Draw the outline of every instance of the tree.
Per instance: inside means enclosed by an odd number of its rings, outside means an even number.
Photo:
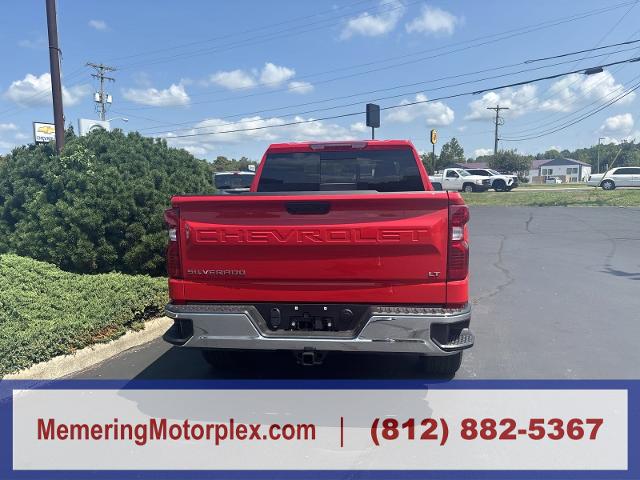
[[[247,171],[249,170],[248,166],[251,165],[257,166],[257,162],[251,160],[246,157],[242,156],[239,160],[233,159],[229,159],[224,156],[218,156],[210,165],[212,173],[218,172],[231,171]]]
[[[502,172],[516,173],[518,176],[523,177],[527,174],[531,166],[532,161],[531,157],[518,154],[516,150],[500,150],[497,155],[491,157],[489,161],[489,167]]]
[[[437,170],[437,162],[438,156],[433,154],[432,151],[428,153],[424,153],[420,155],[421,160],[427,172],[430,174]]]
[[[440,155],[437,162],[437,170],[444,168],[454,163],[465,163],[465,157],[463,148],[455,137],[452,137],[450,141],[444,144],[441,149]]]
[[[74,137],[66,144],[61,156],[57,155],[50,144],[16,147],[0,166],[0,252],[8,251],[56,264],[66,270],[83,273],[115,271],[164,275],[164,251],[166,244],[166,234],[163,222],[163,212],[170,204],[170,196],[182,193],[212,193],[214,189],[208,164],[203,160],[198,160],[185,150],[169,148],[164,140],[144,137],[137,133],[124,134],[119,130],[108,132],[99,130],[82,137]]]

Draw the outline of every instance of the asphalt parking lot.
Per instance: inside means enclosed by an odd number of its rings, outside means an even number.
[[[456,378],[493,379],[587,379],[640,378],[640,209],[607,207],[588,208],[544,207],[473,207],[471,226],[471,294],[473,305],[472,327],[476,335],[476,346],[465,353],[463,364]],[[421,378],[425,376],[413,357],[392,358],[376,355],[332,354],[321,367],[299,367],[285,354],[248,355],[234,370],[214,370],[201,359],[199,352],[171,347],[159,340],[125,352],[97,366],[78,374],[74,378],[156,379],[233,378],[305,378],[368,379]]]

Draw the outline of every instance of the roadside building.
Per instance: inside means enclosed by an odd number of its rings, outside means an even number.
[[[556,158],[552,159],[534,160],[528,176],[530,183],[544,183],[545,179],[549,177],[557,177],[561,179],[563,183],[587,182],[586,181],[591,173],[591,165],[587,163],[572,159],[566,158]]]

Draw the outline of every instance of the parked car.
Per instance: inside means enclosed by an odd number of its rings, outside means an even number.
[[[593,174],[589,176],[587,184],[597,187],[601,187],[605,190],[612,190],[618,187],[640,187],[640,167],[618,167],[610,170],[603,174]]]
[[[519,184],[517,175],[506,174],[502,174],[495,170],[491,169],[466,169],[466,171],[473,175],[481,176],[489,178],[491,182],[491,187],[497,192],[505,192],[510,191],[514,188],[518,187]]]
[[[231,172],[218,172],[214,174],[214,184],[217,190],[221,193],[228,194],[248,192],[255,176],[255,172],[237,171]]]
[[[429,371],[452,376],[459,368],[463,350],[472,346],[475,338],[469,329],[471,314],[468,292],[469,264],[468,209],[458,192],[434,192],[417,151],[408,140],[355,142],[299,143],[272,144],[266,151],[249,195],[174,196],[165,215],[169,236],[167,259],[170,303],[166,306],[167,313],[175,322],[163,339],[180,347],[201,349],[206,360],[215,365],[228,362],[234,351],[261,350],[291,350],[304,366],[320,363],[328,351],[369,352],[420,355]]]
[[[545,178],[545,184],[563,184],[562,179],[561,179],[557,177],[550,176]]]
[[[491,180],[483,176],[473,175],[461,168],[449,168],[441,172],[428,177],[435,190],[459,191],[470,192],[482,192],[491,188]]]

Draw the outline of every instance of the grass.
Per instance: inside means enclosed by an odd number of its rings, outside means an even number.
[[[490,192],[463,194],[465,201],[468,205],[515,206],[613,206],[636,207],[640,206],[640,189],[617,189],[613,191],[606,191],[596,188],[577,190],[560,190],[556,191],[552,189],[541,191],[519,191],[515,190],[511,192]]]
[[[162,309],[167,299],[166,279],[115,273],[92,275],[83,275],[65,272],[50,264],[11,254],[2,254],[0,258],[0,377],[61,354],[67,354],[91,344],[109,341],[122,335],[128,330],[141,328],[145,319],[157,315]]]

